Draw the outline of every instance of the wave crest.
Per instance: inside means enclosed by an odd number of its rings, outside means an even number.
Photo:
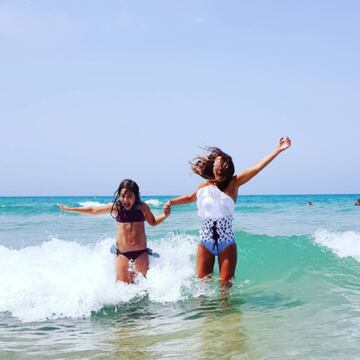
[[[338,232],[331,232],[327,230],[321,229],[315,232],[313,236],[314,242],[329,249],[340,258],[348,257],[352,257],[360,262],[360,234],[356,232],[352,231]]]
[[[145,200],[145,203],[149,205],[150,206],[158,207],[162,206],[162,202],[160,200],[156,199],[147,199],[149,200]]]
[[[107,203],[102,203],[95,201],[84,201],[86,202],[81,202],[79,203],[81,207],[98,207],[109,204]]]
[[[54,238],[37,246],[33,246],[17,250],[0,246],[0,312],[8,312],[23,321],[40,321],[56,318],[77,318],[90,316],[92,312],[97,311],[107,305],[123,303],[139,297],[147,296],[150,301],[162,303],[179,301],[191,296],[200,296],[201,291],[196,290],[196,284],[194,260],[196,237],[187,235],[180,235],[168,234],[166,237],[149,244],[155,251],[160,253],[160,258],[150,257],[150,267],[146,279],[139,275],[138,283],[131,285],[115,282],[115,275],[114,256],[108,251],[114,239],[108,238],[101,241],[93,248],[74,242],[65,241]]]

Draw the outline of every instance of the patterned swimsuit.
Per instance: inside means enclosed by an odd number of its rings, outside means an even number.
[[[200,243],[208,249],[213,255],[217,256],[228,246],[235,243],[235,239],[232,227],[232,224],[235,204],[231,197],[223,192],[213,185],[208,185],[208,186],[201,188],[197,191],[197,201],[198,213],[202,220],[200,232]]]

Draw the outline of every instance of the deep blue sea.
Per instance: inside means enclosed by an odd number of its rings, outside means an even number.
[[[62,203],[72,206],[96,206],[110,202],[112,197],[0,197],[0,359],[237,359],[360,359],[360,206],[353,206],[360,194],[350,195],[313,195],[239,196],[236,207],[234,224],[238,251],[238,263],[234,285],[226,298],[219,292],[218,269],[211,283],[198,280],[195,275],[195,254],[200,222],[195,205],[174,207],[171,216],[157,227],[146,226],[149,245],[162,256],[151,259],[147,279],[139,277],[136,284],[130,285],[115,282],[114,257],[108,250],[115,239],[116,224],[109,215],[93,216],[63,213],[56,205]],[[169,197],[159,196],[142,197],[156,215]],[[306,205],[310,199],[314,206]]]

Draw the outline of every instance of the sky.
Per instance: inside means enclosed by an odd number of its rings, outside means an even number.
[[[271,152],[281,136],[290,136],[293,144],[290,149],[282,153],[264,170],[240,189],[240,194],[271,194],[360,193],[360,170],[357,144],[360,133],[359,109],[360,91],[360,1],[307,0],[299,1],[247,0],[220,1],[208,0],[111,0],[101,1],[79,0],[0,0],[0,130],[0,196],[63,195],[112,195],[123,178],[131,178],[138,182],[142,195],[174,195],[189,193],[201,182],[201,178],[191,172],[188,161],[203,153],[203,146],[218,146],[233,157],[237,173],[241,172]]]

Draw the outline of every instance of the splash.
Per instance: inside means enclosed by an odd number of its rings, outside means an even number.
[[[25,322],[32,321],[40,321],[57,318],[78,318],[90,316],[93,311],[97,311],[106,305],[124,303],[136,298],[147,296],[149,300],[158,303],[177,302],[185,299],[190,296],[200,296],[204,291],[199,291],[195,277],[195,270],[194,259],[196,238],[191,236],[170,234],[154,243],[149,242],[149,246],[161,254],[160,258],[150,257],[150,267],[146,279],[140,275],[136,284],[129,285],[115,281],[114,256],[108,251],[114,239],[110,238],[104,239],[94,247],[87,246],[74,242],[65,241],[55,238],[36,246],[27,247],[20,250],[13,250],[0,245],[0,312],[9,312],[14,316]]]

